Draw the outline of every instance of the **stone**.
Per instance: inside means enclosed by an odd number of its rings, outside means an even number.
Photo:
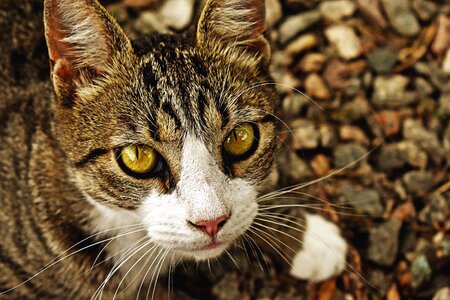
[[[311,163],[311,167],[316,175],[320,177],[321,177],[329,173],[330,169],[330,163],[327,157],[323,154],[318,154],[312,159]]]
[[[412,166],[424,169],[427,165],[428,159],[427,154],[423,151],[414,143],[410,141],[402,141],[398,143],[397,142],[396,147],[401,154],[402,158],[403,159]]]
[[[333,44],[335,46],[340,57],[349,60],[358,57],[361,53],[362,48],[360,41],[353,28],[347,25],[340,24],[338,25],[333,25],[325,29],[325,35],[332,45]]]
[[[296,182],[309,178],[313,177],[313,174],[307,163],[303,159],[299,158],[297,154],[293,151],[289,151],[287,154],[281,157],[280,162],[281,173],[288,178]]]
[[[383,145],[377,157],[377,165],[380,169],[385,170],[389,170],[402,168],[405,164],[402,153],[398,148],[397,144],[386,144],[388,145]]]
[[[374,81],[374,93],[372,99],[373,103],[378,106],[395,107],[402,106],[416,102],[418,99],[418,94],[415,92],[407,92],[406,88],[409,82],[409,78],[403,75],[390,75],[384,76],[377,76]]]
[[[420,211],[419,216],[419,220],[430,225],[438,224],[440,223],[442,224],[449,219],[450,213],[450,209],[448,201],[444,195],[437,193],[433,193],[430,198],[428,204]]]
[[[347,124],[340,126],[339,131],[339,135],[342,140],[347,141],[353,141],[359,143],[359,144],[368,145],[370,142],[366,135],[365,134],[359,127]]]
[[[322,146],[326,148],[330,148],[334,147],[337,143],[337,137],[335,132],[332,126],[326,124],[322,124],[319,129],[320,137],[320,142]]]
[[[319,10],[323,17],[328,20],[336,22],[346,17],[352,16],[356,10],[356,6],[355,3],[349,0],[336,0],[334,1],[324,1],[319,4]]]
[[[446,52],[442,65],[442,69],[445,73],[450,74],[450,47]]]
[[[424,0],[413,0],[412,2],[412,6],[417,14],[421,20],[425,21],[429,21],[430,20],[435,16],[438,11],[438,6],[434,3],[430,1]]]
[[[378,192],[372,189],[364,188],[360,186],[356,186],[348,183],[345,183],[338,187],[338,190],[340,195],[339,199],[340,203],[349,205],[355,209],[368,214],[374,217],[381,217],[384,210],[382,205],[380,199]]]
[[[355,97],[353,100],[344,104],[341,109],[336,116],[338,120],[346,123],[356,121],[366,117],[367,115],[372,113],[371,108],[366,100],[362,97]]]
[[[341,144],[336,147],[333,152],[334,158],[334,164],[336,168],[342,168],[347,167],[345,168],[353,169],[360,166],[366,162],[367,158],[364,156],[368,153],[366,149],[360,145],[352,143],[347,144]]]
[[[427,80],[422,77],[415,77],[414,80],[414,85],[415,89],[421,97],[429,96],[433,93],[435,89],[434,88]]]
[[[314,122],[304,119],[295,119],[290,125],[291,129],[293,133],[293,140],[292,144],[293,148],[297,150],[306,149],[313,149],[318,147],[319,139],[320,136],[318,131],[316,130]]]
[[[158,0],[124,0],[123,3],[128,6],[136,8],[141,8],[155,4]]]
[[[151,33],[157,31],[157,32],[166,33],[170,32],[165,23],[161,18],[161,16],[153,11],[143,11],[140,15],[133,23],[133,29],[142,34],[146,34]]]
[[[439,99],[439,108],[441,112],[445,114],[450,115],[450,93],[441,94],[441,95]]]
[[[321,20],[321,13],[317,10],[309,10],[309,11],[288,17],[279,27],[280,39],[281,42],[284,43],[291,39],[303,30],[307,29]]]
[[[400,116],[398,112],[397,111],[389,110],[384,110],[377,112],[374,117],[374,118],[377,123],[382,129],[385,135],[392,136],[397,134],[400,130]]]
[[[387,28],[388,24],[380,8],[380,6],[379,1],[375,0],[357,0],[358,7],[361,14],[373,24],[383,29]]]
[[[282,103],[283,111],[289,116],[299,116],[302,111],[306,107],[310,104],[310,99],[304,95],[299,93],[291,93],[293,94],[288,94],[283,100],[283,105]]]
[[[318,40],[316,35],[312,34],[306,34],[300,36],[293,41],[286,47],[285,51],[285,55],[289,56],[287,57],[292,57],[302,52],[312,48],[318,45]]]
[[[403,181],[408,192],[412,193],[421,194],[427,193],[431,189],[434,182],[432,173],[428,171],[411,171],[403,174]]]
[[[179,30],[185,29],[190,23],[192,19],[193,14],[194,6],[193,0],[166,0],[163,5],[159,11],[161,18],[164,22],[167,27],[172,29]]]
[[[381,0],[381,2],[388,18],[389,22],[394,29],[399,33],[403,35],[411,37],[417,35],[420,30],[420,25],[418,21],[411,8],[409,0],[394,0],[396,1],[388,0]]]
[[[349,79],[348,79],[345,86],[344,91],[345,95],[349,97],[353,97],[357,95],[361,92],[362,84],[361,80],[357,77],[353,77]]]
[[[313,99],[317,98],[318,99],[328,99],[332,96],[331,95],[330,91],[321,77],[316,73],[312,73],[307,76],[304,82],[305,89],[308,96],[312,97]]]
[[[433,297],[432,300],[446,300],[450,299],[450,287],[443,287],[438,290]]]
[[[421,125],[419,121],[412,119],[406,119],[403,124],[403,135],[406,140],[412,141],[422,149],[426,151],[430,156],[431,159],[438,164],[443,160],[445,156],[445,152],[441,145],[435,132],[427,130]]]
[[[296,69],[297,69],[302,72],[308,73],[313,72],[317,72],[321,70],[326,62],[327,58],[324,54],[320,53],[308,53],[301,59]]]
[[[272,28],[282,17],[282,8],[281,3],[277,0],[265,0],[265,6],[266,10],[265,21],[267,28]]]
[[[441,14],[438,19],[438,28],[433,41],[431,45],[431,50],[436,54],[440,55],[449,50],[450,46],[450,17],[444,14]]]
[[[378,73],[386,73],[390,71],[395,64],[397,60],[396,54],[387,48],[376,48],[374,49],[368,53],[367,58],[370,66]]]
[[[398,244],[398,238],[402,223],[399,219],[395,218],[391,218],[380,225],[375,227],[372,227],[369,232],[369,245],[367,253],[368,259],[382,266],[392,266],[395,261],[397,254],[399,245]]]
[[[411,269],[411,273],[412,279],[411,285],[413,288],[417,288],[421,286],[430,279],[432,274],[432,270],[427,258],[424,254],[418,254],[420,255],[416,256],[412,263]]]
[[[444,132],[443,137],[443,142],[444,149],[446,153],[447,160],[448,162],[450,161],[449,157],[450,159],[450,123],[449,123]]]

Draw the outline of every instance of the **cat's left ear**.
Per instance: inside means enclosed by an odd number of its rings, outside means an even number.
[[[236,47],[242,49],[246,52],[259,57],[261,57],[267,64],[270,58],[270,49],[268,41],[264,36],[266,30],[265,21],[265,0],[207,0],[202,12],[197,28],[197,33],[196,37],[198,45],[215,46],[221,44],[227,47]]]
[[[126,57],[132,50],[129,40],[114,20],[96,0],[45,0],[44,9],[44,16],[45,32],[52,69],[52,79],[56,91],[61,93],[66,90],[80,87],[91,83],[93,79],[99,76],[115,61],[120,61],[122,57]]]

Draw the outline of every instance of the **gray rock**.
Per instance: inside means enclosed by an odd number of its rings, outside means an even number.
[[[378,106],[394,107],[403,106],[412,103],[416,102],[418,99],[418,94],[415,92],[407,92],[406,87],[409,82],[409,78],[405,76],[401,75],[393,75],[389,76],[377,76],[374,81],[374,94],[372,98],[373,103]]]
[[[392,283],[387,277],[383,271],[379,269],[375,269],[373,270],[369,270],[368,276],[367,280],[371,283],[371,285],[375,286],[382,297],[386,296],[388,290]]]
[[[351,169],[358,167],[366,163],[367,157],[363,157],[369,152],[365,148],[358,144],[351,143],[349,144],[344,144],[338,145],[335,149],[333,154],[334,156],[334,163],[336,168],[342,168],[347,167]]]
[[[421,20],[426,21],[428,21],[432,19],[436,14],[439,8],[436,4],[430,1],[424,0],[412,0],[412,5],[415,11]]]
[[[284,43],[302,31],[308,28],[321,20],[321,13],[317,10],[311,10],[306,12],[291,16],[287,18],[281,25],[279,29],[280,37],[280,42]]]
[[[414,142],[410,141],[403,141],[396,144],[396,147],[401,154],[403,160],[404,160],[411,165],[415,167],[424,168],[426,167],[428,160],[427,154],[417,146]]]
[[[362,47],[359,39],[352,27],[342,24],[337,24],[329,27],[325,29],[325,35],[332,45],[333,44],[336,48],[339,56],[345,59],[352,59],[358,57],[361,53]]]
[[[372,189],[364,188],[346,183],[345,183],[338,188],[341,197],[340,198],[340,203],[347,204],[358,210],[368,214],[374,217],[380,217],[383,213],[383,209],[378,192]]]
[[[290,179],[294,181],[298,181],[312,177],[313,173],[306,162],[300,158],[298,156],[294,151],[288,151],[290,152],[284,155],[280,158],[280,164],[281,172]]]
[[[345,95],[352,97],[357,95],[361,92],[362,84],[361,80],[359,78],[355,77],[352,78],[350,78],[347,82],[344,91]]]
[[[318,131],[316,130],[314,122],[304,119],[295,119],[291,124],[291,129],[293,133],[293,142],[292,144],[294,149],[298,150],[305,149],[312,149],[317,148],[319,141],[320,136]]]
[[[419,94],[422,97],[431,95],[434,91],[434,87],[425,79],[421,77],[415,77],[414,80],[414,85],[415,89]]]
[[[396,54],[390,50],[386,48],[375,48],[375,49],[368,53],[367,57],[369,64],[376,72],[381,73],[386,73],[390,71],[391,69],[395,64],[397,60]]]
[[[431,172],[425,171],[411,171],[403,175],[403,181],[407,190],[410,192],[415,193],[425,193],[429,191],[432,187],[433,183],[433,175]]]
[[[319,129],[320,137],[320,142],[323,147],[328,148],[334,147],[337,143],[337,136],[335,131],[332,126],[324,124],[322,125],[321,125]]]
[[[408,36],[414,36],[418,34],[420,30],[420,25],[418,21],[413,13],[411,9],[409,0],[394,0],[396,1],[388,0],[380,0],[384,8],[389,21],[392,27],[398,32],[403,35]]]
[[[282,103],[283,111],[289,116],[298,116],[302,110],[306,107],[311,103],[309,98],[302,94],[296,93],[292,93],[294,94],[288,94],[283,100],[283,105]]]
[[[440,289],[435,293],[435,294],[432,299],[433,300],[446,300],[450,299],[450,287],[444,287]]]
[[[356,9],[355,3],[349,0],[337,0],[333,1],[324,1],[319,4],[319,10],[323,17],[331,21],[338,21],[346,17],[352,16]]]
[[[371,108],[369,104],[364,97],[355,97],[353,100],[344,104],[338,114],[339,120],[346,123],[359,120],[366,117],[367,115],[372,113]]]
[[[444,113],[445,114],[450,115],[450,93],[441,94],[441,95],[439,99],[439,107],[440,111]]]
[[[399,219],[395,218],[391,218],[379,226],[371,228],[369,234],[369,246],[367,254],[368,255],[368,259],[380,265],[385,266],[391,266],[395,261],[397,255],[398,249],[398,238],[400,230],[402,223]]]
[[[142,13],[141,13],[138,19],[135,20],[133,24],[133,29],[142,34],[146,34],[157,31],[157,32],[166,33],[170,32],[163,20],[162,21],[161,16],[153,11],[146,11]]]
[[[419,121],[412,119],[405,119],[403,126],[403,135],[406,140],[412,141],[422,149],[426,151],[430,156],[432,160],[438,164],[444,159],[445,154],[444,150],[440,144],[436,133],[426,129],[421,125]]]
[[[436,193],[431,195],[429,202],[422,210],[419,214],[419,220],[423,222],[431,225],[435,224],[442,223],[448,220],[450,214],[450,210],[448,200],[447,198],[446,200],[444,195]]]
[[[419,287],[430,279],[432,274],[432,270],[427,258],[424,254],[420,254],[413,260],[411,268],[412,281],[411,285],[414,289]]]
[[[380,169],[385,170],[389,170],[401,168],[405,165],[405,161],[403,158],[403,153],[398,149],[398,145],[396,144],[390,144],[382,146],[381,150],[377,157],[377,165]]]

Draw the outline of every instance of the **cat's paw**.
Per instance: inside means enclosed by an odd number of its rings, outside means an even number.
[[[340,234],[339,228],[334,224],[317,215],[306,215],[306,228],[303,240],[303,248],[295,256],[292,263],[292,267],[290,273],[297,278],[304,279],[314,282],[318,282],[339,274],[345,269],[346,259],[347,244]]]

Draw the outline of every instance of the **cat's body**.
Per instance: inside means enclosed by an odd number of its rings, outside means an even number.
[[[207,3],[195,32],[178,37],[159,35],[131,44],[121,30],[97,2],[88,0],[64,1],[48,0],[46,4],[45,20],[55,98],[49,90],[46,96],[24,98],[18,97],[1,110],[0,139],[0,236],[0,299],[88,299],[98,296],[111,300],[118,290],[119,298],[137,297],[141,283],[145,287],[179,260],[188,259],[202,260],[216,257],[243,235],[258,214],[257,198],[271,169],[277,142],[277,130],[274,115],[277,105],[277,96],[268,71],[269,48],[263,34],[264,7],[261,1],[211,1]],[[296,230],[298,252],[293,258],[292,274],[301,278],[321,280],[341,271],[345,262],[345,245],[336,228],[318,217],[307,217],[304,236]],[[134,168],[143,159],[146,171]],[[314,261],[314,255],[320,255],[321,262]]]

